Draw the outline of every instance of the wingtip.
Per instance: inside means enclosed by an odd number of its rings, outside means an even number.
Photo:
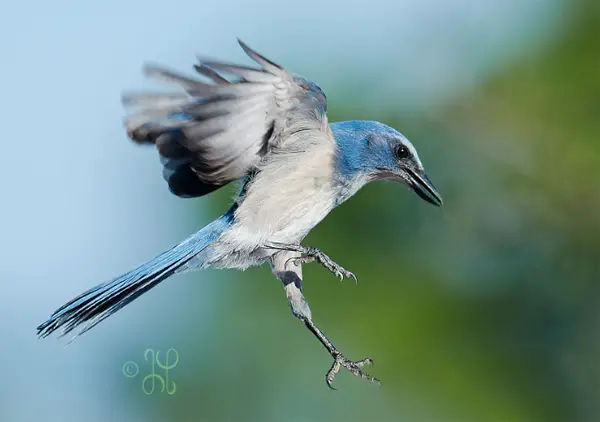
[[[155,63],[149,62],[147,62],[142,65],[142,72],[146,77],[152,76],[160,72],[161,69],[159,65]]]
[[[251,56],[253,52],[255,55],[256,53],[253,49],[249,47],[250,46],[239,37],[236,37],[238,43],[245,53]]]
[[[134,102],[135,93],[131,91],[122,91],[120,95],[120,101],[123,107],[130,107],[135,105]]]
[[[238,37],[237,36],[237,41],[246,54],[253,60],[264,67],[269,72],[277,74],[283,71],[283,67],[280,65],[268,59],[264,56],[253,49],[247,44]]]

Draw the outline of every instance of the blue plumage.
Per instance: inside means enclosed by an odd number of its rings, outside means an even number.
[[[373,382],[378,381],[361,370],[371,359],[353,362],[342,355],[313,322],[309,306],[302,292],[302,264],[316,261],[339,277],[356,277],[318,249],[301,245],[302,240],[329,212],[371,181],[386,179],[406,184],[428,202],[440,206],[443,201],[426,174],[413,145],[395,129],[375,121],[327,122],[327,96],[314,82],[292,74],[239,41],[245,53],[261,67],[255,68],[214,61],[202,61],[193,68],[212,83],[185,76],[155,65],[145,66],[145,74],[178,85],[183,91],[172,93],[130,93],[122,95],[124,104],[135,109],[126,120],[127,134],[136,143],[154,145],[160,154],[169,190],[180,197],[199,197],[234,181],[243,180],[242,190],[228,212],[187,239],[149,261],[113,280],[90,289],[61,307],[45,322],[38,327],[38,335],[45,337],[57,330],[67,333],[77,327],[85,332],[173,274],[201,268],[245,268],[269,262],[275,276],[282,282],[292,311],[328,350],[335,362],[325,378],[330,387],[337,372],[343,367],[352,373]]]
[[[340,151],[338,155],[338,170],[343,177],[350,178],[355,177],[357,173],[376,173],[378,169],[386,169],[393,170],[397,165],[397,160],[394,156],[393,148],[400,140],[405,144],[413,148],[409,141],[401,134],[392,128],[381,123],[373,121],[354,121],[337,122],[330,125],[335,139]]]
[[[193,258],[201,258],[203,251],[225,231],[232,224],[235,207],[231,208],[228,212],[185,240],[162,253],[153,259],[110,281],[98,285],[83,293],[61,307],[46,321],[38,327],[38,332],[44,337],[59,327],[63,327],[63,334],[71,331],[75,326],[85,323],[86,325],[79,334],[85,332],[170,276]]]

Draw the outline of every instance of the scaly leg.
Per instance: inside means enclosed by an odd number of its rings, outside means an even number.
[[[299,265],[316,261],[342,280],[344,277],[348,278],[352,277],[357,283],[357,278],[354,274],[335,262],[327,255],[318,249],[313,247],[291,244],[284,244],[275,242],[271,242],[266,245],[268,248],[292,252],[298,252],[300,256],[289,258],[289,260],[297,265]]]
[[[368,358],[355,362],[348,359],[343,355],[313,322],[311,312],[307,302],[302,293],[302,277],[301,266],[295,262],[293,252],[285,252],[276,254],[272,258],[271,265],[276,276],[283,282],[288,300],[290,304],[292,312],[318,339],[323,345],[334,359],[333,363],[326,375],[326,383],[330,388],[336,390],[333,386],[334,377],[343,367],[350,371],[353,375],[358,376],[372,383],[381,384],[376,378],[369,375],[362,370],[363,366],[374,363],[372,359]]]

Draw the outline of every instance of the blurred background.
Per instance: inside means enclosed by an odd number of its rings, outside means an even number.
[[[1,29],[0,111],[3,123],[2,167],[0,322],[0,421],[412,421],[599,421],[600,413],[600,2],[579,0],[331,1],[116,1],[38,1],[5,4]],[[236,42],[236,35],[279,64],[318,83],[328,93],[330,120],[373,119],[392,125],[412,140],[445,201],[443,210],[432,207],[401,186],[383,182],[370,185],[330,215],[303,243],[317,246],[358,275],[359,283],[341,282],[316,264],[305,267],[305,292],[317,324],[350,359],[373,358],[377,364],[370,371],[382,381],[381,389],[341,372],[336,380],[339,391],[329,391],[323,380],[332,358],[291,314],[281,285],[266,267],[245,271],[207,271],[174,277],[68,346],[66,338],[37,340],[34,329],[60,305],[91,286],[111,278],[148,259],[202,227],[227,209],[236,186],[197,200],[182,200],[168,193],[155,150],[136,147],[126,139],[119,96],[122,90],[151,87],[139,72],[143,61],[156,61],[191,74],[196,53],[250,64]],[[179,361],[169,372],[168,390],[149,393],[151,368],[143,353],[160,350],[163,363],[168,349],[177,350]],[[124,376],[126,363],[137,365],[137,377]]]

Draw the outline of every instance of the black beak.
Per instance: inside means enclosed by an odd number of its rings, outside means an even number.
[[[406,170],[409,176],[409,180],[408,185],[416,192],[419,197],[428,202],[439,207],[443,206],[443,202],[442,198],[433,184],[426,174],[422,171],[406,168]]]

